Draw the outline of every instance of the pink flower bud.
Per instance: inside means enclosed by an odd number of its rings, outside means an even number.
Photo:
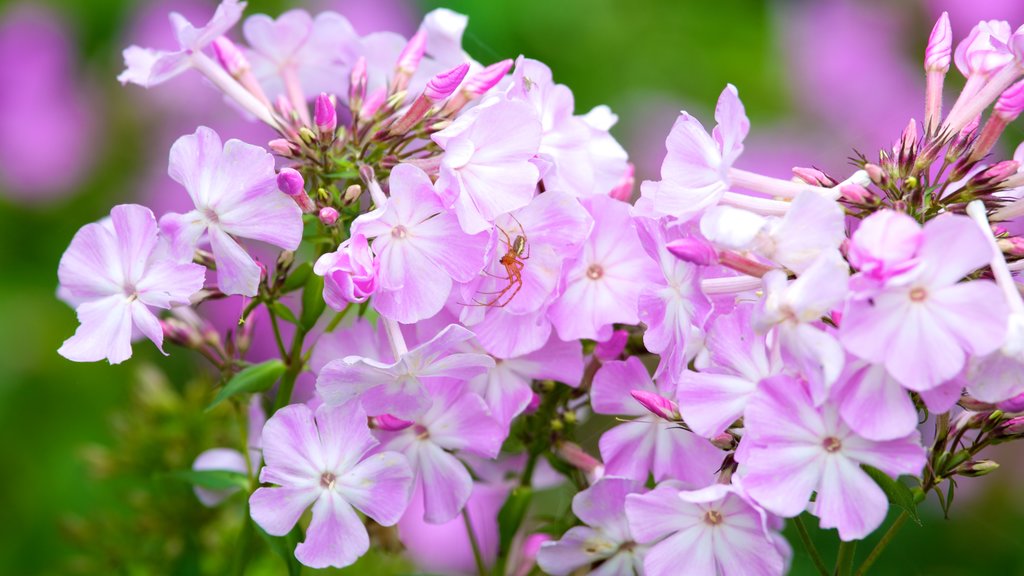
[[[675,403],[657,394],[641,390],[632,390],[631,394],[642,406],[655,415],[663,419],[670,421],[677,421],[681,419],[678,409]]]
[[[1007,400],[1002,401],[997,404],[998,409],[1008,413],[1024,412],[1024,394],[1021,394]]]
[[[318,131],[322,135],[326,135],[333,136],[337,126],[337,113],[334,98],[322,92],[316,99],[314,121]]]
[[[666,244],[666,249],[673,255],[683,261],[691,263],[700,266],[710,266],[718,263],[718,253],[712,244],[703,238],[693,236],[676,239],[671,241]]]
[[[315,207],[306,192],[304,186],[304,181],[301,174],[297,171],[291,168],[282,168],[278,174],[277,179],[277,185],[280,191],[291,197],[305,213],[310,213],[314,211]]]
[[[710,439],[711,444],[720,449],[728,451],[734,449],[737,445],[736,437],[726,431]]]
[[[359,118],[369,118],[375,115],[385,101],[388,93],[384,87],[380,87],[372,92],[368,95],[359,111]]]
[[[1024,238],[1017,236],[1012,236],[1007,238],[1002,238],[997,241],[998,246],[1001,251],[1012,256],[1024,256]]]
[[[328,226],[334,225],[337,221],[340,215],[336,209],[330,206],[322,208],[319,212],[319,218],[322,223]]]
[[[551,535],[544,533],[535,533],[524,538],[514,576],[527,576],[532,573],[536,563],[536,557],[543,544],[554,539]]]
[[[417,69],[426,51],[427,39],[427,33],[425,29],[421,28],[411,37],[402,50],[399,56],[396,67],[400,71],[410,75]]]
[[[423,93],[426,98],[432,102],[437,102],[443,100],[452,94],[459,86],[469,70],[469,63],[464,63],[449,70],[441,73],[433,77],[428,83]]]
[[[627,163],[627,167],[622,179],[609,193],[611,197],[624,202],[628,202],[631,200],[635,183],[635,166],[631,163]]]
[[[361,102],[365,97],[367,86],[367,66],[365,56],[360,56],[357,60],[350,74],[350,80],[349,97],[350,103],[356,103]],[[353,108],[357,105],[353,104]]]
[[[568,463],[589,475],[593,474],[599,478],[603,473],[603,466],[601,462],[588,454],[577,444],[570,442],[563,442],[558,445],[556,449],[560,457]]]
[[[269,141],[268,145],[269,149],[276,155],[284,157],[291,157],[297,154],[299,150],[296,146],[286,139],[280,138]]]
[[[918,133],[916,124],[916,120],[912,118],[904,130],[901,137],[901,146],[906,149],[909,150],[913,149],[916,145],[918,138]]]
[[[213,41],[213,47],[217,60],[228,73],[237,78],[239,76],[250,70],[250,65],[243,52],[227,37],[222,36]]]
[[[992,460],[971,460],[959,466],[954,472],[959,475],[967,477],[978,477],[986,475],[998,469],[1000,464]]]
[[[619,358],[625,348],[629,338],[629,332],[625,330],[616,330],[608,340],[596,344],[593,355],[603,362],[607,362]]]
[[[507,59],[490,65],[468,78],[462,90],[472,97],[478,97],[484,94],[499,83],[506,75],[513,65],[513,60]]]
[[[818,169],[801,167],[793,167],[792,171],[795,177],[804,183],[815,186],[831,186],[835,183],[827,175]]]
[[[1016,174],[1020,167],[1020,163],[1013,160],[1006,160],[998,163],[986,169],[981,173],[975,177],[976,181],[987,183],[993,183],[1000,182]]]
[[[876,164],[869,163],[864,166],[864,169],[873,183],[878,184],[883,183],[886,178],[885,173],[881,167]]]
[[[926,71],[934,71],[947,72],[949,68],[952,54],[952,33],[947,11],[943,12],[931,31],[926,50],[924,63]]]
[[[403,420],[389,414],[383,414],[371,418],[371,427],[380,430],[392,432],[400,431],[408,428],[414,425],[415,422]]]
[[[864,203],[871,199],[873,195],[869,190],[857,183],[851,183],[841,186],[839,190],[841,197],[852,202],[860,203]]]
[[[969,396],[962,396],[958,402],[958,404],[966,410],[974,412],[991,411],[996,408],[993,404],[978,400]],[[1004,409],[1001,406],[1000,409]]]
[[[1017,119],[1024,109],[1024,80],[1014,84],[1002,93],[994,107],[994,113],[1002,117],[1005,122],[1009,123]]]
[[[341,244],[336,252],[325,254],[316,261],[313,269],[316,274],[325,277],[323,293],[324,299],[331,308],[340,311],[345,309],[350,302],[363,303],[375,292],[379,282],[379,261],[372,252],[365,237],[358,234]]]

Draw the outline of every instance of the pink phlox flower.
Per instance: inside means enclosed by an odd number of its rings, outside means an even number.
[[[332,332],[320,334],[315,341],[309,364],[311,371],[318,375],[322,369],[333,360],[353,356],[363,357],[386,363],[394,363],[394,357],[387,338],[383,323],[374,324],[365,318],[356,318],[352,320],[343,320]]]
[[[113,207],[109,218],[82,227],[75,235],[62,257],[58,268],[59,294],[64,300],[74,305],[80,325],[73,336],[64,342],[58,351],[63,357],[80,362],[98,361],[105,358],[113,365],[132,357],[131,341],[136,330],[162,349],[163,331],[153,309],[169,309],[174,306],[188,305],[190,297],[202,288],[206,269],[193,263],[180,263],[166,256],[159,246],[160,240],[156,219],[149,209],[138,205],[128,204]]]
[[[340,405],[357,398],[370,415],[390,414],[408,420],[422,414],[431,407],[431,399],[425,384],[437,381],[452,380],[464,382],[493,368],[495,364],[491,357],[483,354],[459,352],[459,346],[473,338],[473,333],[457,325],[450,325],[430,340],[410,350],[391,363],[358,356],[351,356],[329,362],[320,372],[317,379],[317,391],[328,405]]]
[[[849,352],[870,362],[884,364],[888,372],[906,388],[920,392],[934,387],[950,379],[962,370],[969,355],[985,356],[1002,346],[1007,332],[1008,307],[1000,289],[989,280],[959,281],[990,261],[992,249],[984,235],[969,218],[956,215],[943,215],[927,223],[923,229],[918,266],[870,298],[849,300],[839,332],[840,341]]]
[[[574,115],[574,96],[568,87],[554,82],[550,68],[541,62],[520,56],[517,60],[508,97],[513,100],[528,102],[537,112],[543,124],[539,155],[550,167],[542,176],[547,189],[561,189],[577,196],[608,194],[621,180],[626,170],[628,157],[625,151],[608,132],[618,119],[606,106],[600,106],[583,116]]]
[[[349,303],[359,303],[364,302],[375,293],[379,283],[379,275],[380,263],[371,250],[365,236],[357,234],[341,244],[335,252],[323,255],[316,262],[313,269],[314,273],[325,277],[323,295],[326,302],[331,308],[339,311],[344,310]]]
[[[506,435],[506,430],[492,418],[485,402],[479,395],[467,391],[465,382],[451,379],[439,379],[428,386],[429,407],[415,421],[413,426],[397,433],[380,433],[385,439],[384,449],[397,451],[406,454],[415,473],[416,490],[422,491],[424,502],[424,520],[430,523],[445,523],[456,517],[466,504],[472,491],[472,477],[466,467],[453,453],[464,452],[485,458],[496,458]]]
[[[565,264],[565,288],[549,309],[548,316],[563,340],[583,338],[605,340],[611,337],[613,323],[634,324],[639,322],[639,298],[644,289],[663,278],[656,264],[643,249],[628,205],[607,196],[595,196],[582,200],[584,206],[594,219],[594,227],[581,252],[569,263]]]
[[[885,518],[888,502],[884,492],[860,466],[866,463],[894,477],[904,474],[918,475],[925,464],[925,453],[916,430],[904,438],[874,442],[857,434],[843,421],[835,404],[830,402],[815,408],[806,382],[787,376],[775,376],[762,381],[758,391],[751,399],[745,411],[745,431],[742,443],[749,445],[736,456],[740,461],[739,475],[748,494],[769,512],[791,518],[807,509],[820,518],[821,528],[837,528],[841,539],[845,541],[863,538],[879,527]],[[817,492],[816,502],[809,504],[812,492]]]
[[[838,408],[840,415],[855,433],[870,440],[891,440],[906,437],[918,427],[918,412],[908,391],[886,371],[884,365],[867,363],[856,359],[849,359],[842,375],[832,388],[832,401]]]
[[[718,124],[710,136],[696,118],[685,112],[680,113],[666,141],[667,154],[661,168],[661,181],[644,181],[641,187],[642,196],[649,198],[654,211],[660,215],[669,215],[682,219],[689,219],[716,205],[729,185],[728,172],[743,150],[743,142],[749,131],[749,123],[735,87],[730,84],[721,92],[715,114]]]
[[[747,302],[738,304],[729,314],[715,316],[709,325],[704,343],[705,351],[697,359],[698,371],[684,371],[678,378],[676,397],[683,419],[694,432],[706,438],[712,438],[722,433],[734,422],[742,416],[750,397],[756,389],[759,381],[781,372],[784,366],[779,354],[770,347],[765,335],[754,332],[752,320],[755,304]]]
[[[847,256],[852,267],[859,271],[859,275],[855,278],[855,289],[859,292],[869,292],[890,280],[913,269],[919,263],[918,254],[924,237],[921,227],[915,220],[906,214],[890,210],[882,210],[872,214],[863,220],[852,236],[848,245]]]
[[[687,355],[690,334],[694,329],[701,330],[711,312],[711,302],[700,288],[701,269],[696,265],[681,260],[668,251],[667,243],[687,235],[681,227],[669,227],[664,220],[657,221],[645,218],[635,218],[640,243],[644,250],[658,266],[661,277],[641,289],[638,304],[638,318],[646,327],[644,334],[644,344],[647,350],[661,357],[654,378],[674,381],[685,368],[691,357]],[[689,346],[691,352],[694,346]]]
[[[356,509],[383,526],[390,526],[397,522],[409,503],[414,473],[404,455],[389,451],[372,452],[380,443],[370,434],[365,413],[355,403],[342,406],[322,406],[314,412],[304,404],[292,404],[278,411],[268,421],[263,432],[263,453],[266,464],[260,472],[260,482],[277,486],[258,488],[249,499],[251,517],[262,529],[274,536],[284,536],[290,532],[307,508],[312,506],[312,520],[307,528],[305,541],[296,546],[295,556],[302,563],[313,568],[342,567],[352,564],[369,549],[369,535]]]
[[[1005,21],[990,20],[980,22],[973,28],[968,36],[958,44],[954,54],[954,61],[957,67],[966,78],[977,74],[984,77],[991,75],[1013,60],[1014,56],[1010,44],[1013,33],[1009,23]]]
[[[528,205],[535,194],[539,173],[531,161],[538,151],[541,139],[541,123],[534,109],[525,103],[505,100],[495,97],[489,102],[476,107],[456,119],[451,126],[432,135],[432,139],[445,151],[441,163],[437,186],[446,206],[453,208],[463,229],[470,235],[491,229],[491,225],[498,217]]]
[[[211,129],[201,126],[194,134],[180,137],[171,148],[169,175],[186,189],[196,209],[184,214],[168,213],[161,218],[160,227],[171,241],[175,255],[183,261],[191,260],[196,246],[205,235],[211,247],[217,266],[217,285],[224,294],[257,295],[261,274],[260,267],[237,239],[250,239],[268,243],[287,250],[296,250],[301,242],[303,227],[300,208],[277,187],[273,156],[261,148],[233,139],[222,144],[219,135]]]
[[[158,85],[179,75],[189,69],[192,65],[194,54],[201,53],[219,37],[223,35],[237,23],[247,3],[236,0],[223,0],[218,6],[215,13],[204,26],[197,28],[176,12],[170,13],[170,19],[175,30],[180,47],[179,51],[164,51],[132,46],[124,50],[125,70],[117,77],[122,84],[132,83],[148,88]]]
[[[636,543],[630,530],[626,514],[627,496],[634,494],[642,494],[645,490],[642,483],[628,478],[606,476],[573,497],[572,512],[584,524],[570,529],[558,540],[543,543],[537,555],[537,563],[545,573],[560,576],[584,573],[580,570],[590,567],[596,562],[602,563],[586,573],[592,576],[613,576],[643,572],[643,559],[648,547]]]
[[[405,323],[413,323],[430,317],[440,312],[451,292],[453,281],[466,282],[474,278],[484,266],[489,235],[486,231],[469,234],[463,232],[455,215],[445,209],[428,175],[419,168],[408,164],[400,164],[393,169],[390,176],[390,196],[385,205],[359,217],[352,223],[352,234],[373,238],[372,247],[380,262],[379,283],[374,301],[375,308],[384,316]]]
[[[655,384],[641,361],[634,356],[624,361],[605,362],[595,376],[591,393],[591,405],[596,414],[628,416],[635,418],[616,426],[603,434],[598,445],[607,474],[629,477],[644,483],[652,473],[656,481],[676,479],[693,488],[702,487],[712,483],[724,457],[723,453],[708,441],[652,414],[633,397],[632,392],[638,390],[657,395],[669,400],[674,396],[671,385]]]

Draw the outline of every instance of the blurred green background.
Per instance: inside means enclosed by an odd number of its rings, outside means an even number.
[[[210,97],[179,98],[168,107],[146,107],[147,93],[116,85],[121,52],[150,4],[125,0],[31,0],[31,6],[57,18],[70,52],[68,82],[41,83],[49,106],[19,108],[17,90],[35,82],[32,61],[32,43],[17,39],[1,42],[0,75],[0,201],[0,566],[0,574],[220,574],[229,563],[242,499],[214,511],[202,508],[185,485],[162,474],[189,466],[198,453],[210,447],[238,444],[234,415],[227,409],[204,416],[210,383],[190,377],[201,364],[178,348],[166,359],[149,345],[136,346],[132,360],[120,366],[73,364],[55,353],[76,326],[73,311],[55,299],[57,260],[78,228],[105,215],[114,203],[154,200],[154,194],[181,192],[154,184],[165,169],[167,147],[175,136],[193,131],[187,113],[179,126],[165,120],[175,109],[209,105]],[[869,151],[895,140],[903,123],[921,107],[919,60],[935,14],[953,1],[806,2],[639,0],[393,1],[342,2],[350,9],[373,12],[404,34],[413,30],[422,12],[441,5],[471,16],[464,47],[478,60],[488,62],[522,53],[550,64],[557,80],[573,88],[578,114],[605,103],[621,116],[615,132],[632,155],[640,179],[656,177],[666,135],[678,111],[685,107],[710,123],[715,98],[727,81],[738,85],[754,127],[742,165],[784,175],[795,162],[841,172],[853,146]],[[1003,468],[986,478],[962,481],[949,521],[930,507],[921,527],[909,524],[877,565],[876,574],[1024,574],[1024,499],[1019,488],[1024,469],[1011,447],[999,455]],[[24,154],[39,160],[44,176],[70,169],[55,156],[76,153],[84,158],[70,182],[34,187],[10,175],[26,165]],[[1024,17],[1021,0],[959,2],[963,21],[985,17]],[[394,559],[349,569],[352,574],[410,573],[410,565]],[[75,99],[85,112],[72,120],[89,127],[85,132],[48,114]],[[297,1],[251,0],[248,11],[275,14],[297,5]],[[284,566],[268,552],[251,566],[251,573],[277,574]],[[0,1],[0,22],[12,22],[26,6]],[[808,558],[796,544],[793,574],[812,574]],[[818,534],[826,555],[832,557],[831,535]],[[68,138],[82,139],[77,148],[67,151]],[[210,114],[234,114],[223,105]],[[860,544],[862,558],[872,542]]]

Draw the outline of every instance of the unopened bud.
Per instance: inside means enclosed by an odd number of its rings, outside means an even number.
[[[312,201],[307,194],[304,187],[304,181],[301,174],[297,171],[291,168],[282,168],[278,174],[277,179],[277,185],[280,191],[292,198],[304,213],[310,213],[314,211],[315,207]]]
[[[418,67],[425,53],[428,37],[427,32],[424,28],[420,28],[409,40],[403,48],[397,61],[396,69],[409,75],[413,74]]]
[[[315,106],[314,122],[318,131],[322,138],[333,139],[337,125],[337,114],[334,96],[330,96],[325,93],[321,93],[316,99]]]
[[[160,323],[165,339],[172,342],[187,348],[197,348],[203,344],[203,339],[200,333],[191,325],[183,321],[173,317],[160,320]]]
[[[869,201],[873,196],[871,192],[865,187],[855,183],[851,183],[840,186],[840,195],[846,200],[857,203],[864,203]]]
[[[469,63],[463,63],[445,72],[438,74],[431,79],[424,90],[423,94],[430,102],[438,102],[443,100],[455,92],[465,77],[469,69]]]
[[[270,141],[268,144],[269,149],[275,154],[279,156],[289,158],[299,154],[299,148],[286,139],[279,138]]]
[[[381,430],[394,432],[406,429],[414,425],[415,422],[403,420],[389,414],[383,414],[371,418],[371,427]]]
[[[728,432],[724,432],[715,436],[710,439],[711,444],[722,450],[727,451],[735,449],[738,443],[736,437],[732,434]]]
[[[393,110],[399,108],[405,101],[408,95],[406,91],[402,90],[394,93],[386,99],[386,108]]]
[[[655,393],[648,392],[643,390],[632,390],[631,394],[642,406],[655,415],[663,419],[670,421],[677,421],[681,419],[678,409],[675,403]]]
[[[1024,416],[1018,416],[1007,420],[999,425],[996,431],[996,435],[1000,437],[1017,437],[1024,434]]]
[[[1024,81],[1019,81],[1003,92],[997,101],[994,107],[994,114],[998,115],[1007,123],[1012,122],[1018,118],[1024,109]]]
[[[925,70],[932,71],[947,72],[950,66],[952,47],[952,33],[948,13],[944,11],[934,26],[929,38],[925,55]]]
[[[916,146],[918,139],[918,133],[916,124],[916,120],[912,118],[904,130],[901,137],[901,145],[907,150],[911,150]]]
[[[225,70],[234,77],[238,78],[246,72],[250,70],[250,65],[243,52],[227,37],[222,36],[213,41],[212,45],[216,57],[218,61]]]
[[[992,404],[978,400],[972,397],[964,395],[959,399],[958,404],[966,410],[974,412],[990,411],[996,408]]]
[[[815,186],[830,186],[834,185],[834,181],[823,172],[815,168],[797,167],[793,167],[792,172],[795,178],[804,183]]]
[[[323,208],[319,212],[319,218],[322,223],[328,226],[332,226],[338,221],[340,214],[335,208],[328,206]]]
[[[357,184],[351,184],[345,191],[343,195],[343,203],[347,205],[352,203],[356,201],[360,196],[362,192],[362,188]]]
[[[999,249],[1005,254],[1013,256],[1024,256],[1024,238],[1017,236],[1011,236],[1013,237],[999,239],[997,242]]]
[[[373,169],[370,165],[366,164],[361,164],[358,168],[359,175],[362,181],[367,185],[371,183],[376,181],[375,173]]]
[[[616,330],[608,340],[596,344],[593,354],[602,362],[606,362],[618,359],[624,350],[629,339],[629,332],[625,330]]]
[[[316,134],[306,126],[299,127],[298,133],[302,140],[307,144],[312,144],[317,138]]]
[[[367,66],[365,56],[360,56],[357,60],[350,74],[349,103],[353,109],[359,108],[366,95],[367,83]]]
[[[1023,393],[1009,399],[998,403],[998,408],[1004,412],[1009,413],[1015,413],[1024,412],[1024,393]],[[1014,238],[1020,240],[1019,236]],[[1024,255],[1024,249],[1021,255]]]
[[[718,263],[718,252],[710,243],[702,238],[694,237],[685,237],[670,241],[666,245],[666,249],[673,255],[683,261],[691,263],[700,266],[710,266]]]
[[[570,442],[561,442],[556,449],[559,456],[568,463],[589,475],[593,475],[599,478],[603,475],[603,464],[595,458],[587,453],[577,444]]]
[[[359,118],[369,118],[373,117],[384,103],[387,95],[387,91],[384,87],[380,87],[369,94],[359,111]]]
[[[469,77],[464,85],[463,89],[471,98],[481,96],[499,83],[506,75],[513,65],[513,59],[507,59],[490,65]]]
[[[869,163],[864,166],[864,169],[873,184],[879,185],[883,184],[887,178],[883,169],[876,164]]]
[[[631,200],[635,183],[635,167],[633,163],[627,163],[627,168],[620,181],[608,194],[613,198],[624,202],[628,202]]]
[[[976,461],[968,461],[959,466],[954,472],[960,476],[971,477],[979,477],[991,473],[999,468],[999,464],[991,460],[978,460]]]
[[[975,177],[975,181],[982,183],[998,183],[1016,174],[1020,167],[1020,163],[1013,160],[1006,160],[998,163],[984,170],[982,173]]]

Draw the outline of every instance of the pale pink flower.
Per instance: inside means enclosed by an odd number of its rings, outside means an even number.
[[[106,359],[114,365],[131,357],[132,332],[137,331],[155,343],[162,352],[163,331],[153,309],[169,309],[174,306],[188,305],[190,297],[202,288],[206,269],[193,263],[179,263],[165,256],[158,246],[160,240],[155,216],[147,207],[129,204],[115,206],[111,211],[110,218],[86,225],[77,232],[61,259],[58,270],[60,298],[75,306],[80,325],[73,336],[64,342],[58,352],[72,361],[88,362]]]
[[[356,234],[340,245],[337,251],[323,255],[316,262],[313,269],[314,273],[325,277],[325,281],[323,293],[326,303],[332,308],[339,311],[344,310],[348,304],[365,302],[377,289],[379,282],[378,276],[380,265],[370,248],[365,237],[360,234]]]
[[[886,371],[884,365],[866,363],[862,361],[853,360],[848,362],[843,374],[832,389],[832,401],[836,404],[843,419],[857,434],[871,440],[890,440],[906,437],[918,427],[918,412],[908,391]]]
[[[222,145],[219,135],[209,128],[199,127],[194,134],[180,137],[171,148],[169,175],[186,189],[196,209],[184,214],[168,213],[160,219],[161,230],[172,241],[174,254],[182,260],[191,260],[196,247],[204,235],[209,242],[217,265],[217,283],[221,291],[227,294],[256,296],[261,275],[260,267],[236,239],[241,238],[265,242],[287,250],[298,249],[303,229],[301,210],[294,201],[278,189],[273,156],[261,148],[232,139]]]
[[[958,44],[954,54],[954,60],[957,67],[966,78],[973,75],[988,76],[994,73],[1013,60],[1013,54],[1010,46],[1010,42],[1013,32],[1008,22],[996,20],[981,21],[973,28],[968,36]]]
[[[850,264],[861,273],[861,277],[882,285],[889,279],[911,270],[918,262],[918,252],[923,241],[921,226],[911,217],[903,213],[890,210],[880,210],[865,218],[851,237],[847,254]]]
[[[340,567],[348,566],[369,549],[369,536],[356,509],[382,525],[389,526],[398,521],[409,501],[412,487],[413,473],[405,457],[395,452],[384,451],[369,455],[380,443],[370,433],[364,412],[354,404],[336,407],[321,406],[315,413],[304,404],[292,404],[278,411],[268,421],[262,434],[265,465],[260,474],[260,482],[277,486],[258,488],[249,499],[251,517],[262,529],[274,536],[285,536],[290,532],[307,508],[312,506],[312,520],[307,528],[305,541],[296,546],[295,556],[302,563],[313,568]]]

